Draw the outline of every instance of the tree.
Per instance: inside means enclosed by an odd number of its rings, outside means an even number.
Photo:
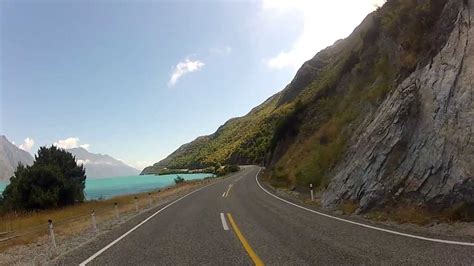
[[[72,154],[54,146],[49,147],[51,148],[42,147],[38,150],[38,154],[35,158],[35,163],[31,166],[27,166],[19,165],[16,170],[8,185],[3,193],[3,204],[6,209],[15,210],[21,209],[26,210],[31,210],[53,208],[65,206],[84,201],[84,192],[86,176],[84,167],[81,165],[77,165],[75,158]]]

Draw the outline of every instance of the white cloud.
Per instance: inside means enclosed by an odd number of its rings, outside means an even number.
[[[213,48],[209,49],[210,54],[214,55],[218,55],[220,56],[230,54],[232,51],[232,47],[228,46],[223,46],[225,47],[221,47]]]
[[[153,164],[153,162],[149,161],[134,161],[132,162],[127,162],[126,164],[138,170],[142,171],[144,168]]]
[[[188,73],[190,73],[198,71],[203,68],[205,64],[201,61],[198,60],[192,61],[188,58],[187,57],[184,61],[180,62],[175,66],[170,79],[167,86],[171,87],[175,85],[182,76]]]
[[[303,23],[301,32],[297,38],[293,43],[290,49],[281,51],[277,54],[265,60],[267,66],[273,69],[280,69],[289,67],[295,69],[299,68],[305,61],[310,59],[319,51],[332,44],[337,40],[348,36],[353,30],[364,18],[368,14],[383,4],[386,0],[295,0],[291,1],[281,0],[262,0],[262,9],[264,14],[268,14],[270,18],[291,14],[295,18],[302,19]]]
[[[89,149],[90,145],[91,144],[81,144],[79,147],[83,148],[87,150]]]
[[[58,141],[53,143],[54,146],[65,149],[69,149],[74,148],[81,147],[87,150],[89,149],[90,145],[88,144],[78,144],[80,143],[80,139],[76,137],[69,137],[69,138],[62,140],[58,140]]]
[[[78,159],[77,162],[77,164],[87,165],[88,164],[91,162],[89,159],[83,160]]]
[[[152,165],[154,162],[143,160],[145,161],[126,161],[120,158],[117,158],[118,161],[120,161],[125,164],[136,169],[141,171],[142,170],[146,167]]]
[[[104,160],[100,160],[94,161],[88,159],[84,160],[79,159],[77,160],[76,160],[78,164],[87,165],[120,165],[119,163],[115,162],[108,161]]]
[[[34,144],[34,140],[28,137],[24,140],[24,142],[18,146],[19,148],[25,151],[30,152],[30,151]]]

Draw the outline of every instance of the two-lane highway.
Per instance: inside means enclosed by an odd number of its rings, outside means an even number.
[[[215,265],[244,264],[282,264],[297,265],[320,264],[474,264],[474,246],[449,244],[423,240],[407,236],[398,235],[330,218],[293,206],[270,195],[260,187],[255,178],[260,168],[255,166],[249,166],[231,177],[194,193],[183,198],[155,214],[144,223],[123,234],[117,239],[94,250],[83,248],[79,263],[91,265],[159,265],[167,264],[182,265],[210,264]]]

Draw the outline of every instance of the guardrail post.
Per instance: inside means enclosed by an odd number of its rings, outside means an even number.
[[[114,203],[115,211],[116,218],[119,219],[119,217],[118,204],[116,203]]]
[[[94,233],[98,233],[98,230],[96,222],[95,212],[93,209],[91,212],[92,228]]]
[[[54,254],[56,254],[57,247],[54,232],[53,227],[53,223],[51,219],[49,219],[48,222],[48,227],[49,235],[51,242],[51,256],[52,258]]]
[[[149,199],[149,206],[151,209],[152,205],[152,197],[151,193],[148,193]]]
[[[314,197],[313,186],[314,185],[310,184],[310,189],[311,197],[311,201],[314,201]]]
[[[138,201],[138,197],[136,196],[134,197],[135,203],[136,212],[139,212]]]

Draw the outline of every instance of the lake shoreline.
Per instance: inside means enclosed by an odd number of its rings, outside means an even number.
[[[101,178],[86,178],[86,186],[84,192],[86,200],[98,200],[109,199],[113,197],[146,192],[170,186],[174,184],[174,179],[178,176],[182,177],[187,181],[204,179],[211,176],[216,176],[211,173],[189,173],[185,174],[145,175],[120,176]],[[0,194],[2,193],[9,182],[0,180]]]

